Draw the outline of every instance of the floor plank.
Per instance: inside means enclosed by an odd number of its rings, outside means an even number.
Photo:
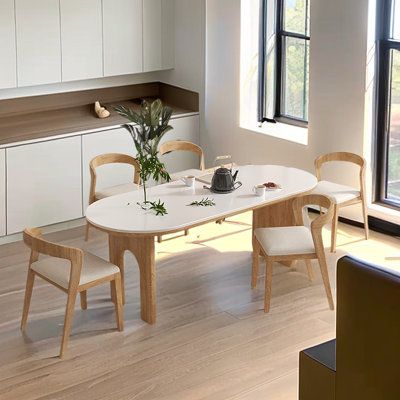
[[[29,253],[21,242],[0,246],[0,396],[2,400],[74,399],[201,400],[250,400],[262,398],[289,400],[297,398],[298,353],[302,349],[332,338],[335,334],[335,314],[329,310],[317,264],[313,263],[317,278],[312,284],[308,280],[305,265],[299,261],[291,270],[279,264],[274,265],[271,310],[267,316],[263,311],[263,276],[256,290],[250,290],[251,246],[251,214],[243,214],[220,225],[210,224],[190,230],[190,236],[172,235],[156,246],[158,290],[158,322],[151,327],[140,320],[139,278],[136,260],[130,255],[126,256],[126,281],[125,332],[116,332],[114,312],[107,285],[89,291],[87,312],[76,309],[73,331],[66,359],[61,361],[57,358],[66,300],[65,295],[44,282],[36,281],[27,331],[23,336],[18,329],[21,312]],[[335,293],[335,267],[338,257],[350,253],[396,269],[399,263],[384,258],[400,252],[398,239],[374,233],[368,242],[362,240],[363,232],[357,228],[339,225],[338,253],[328,255],[330,280]],[[107,237],[94,229],[87,245],[83,241],[83,228],[50,234],[49,239],[75,246],[82,246],[104,258],[108,256]],[[328,246],[330,231],[325,229],[324,236]]]

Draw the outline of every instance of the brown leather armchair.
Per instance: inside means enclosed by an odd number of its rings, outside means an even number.
[[[337,284],[337,339],[300,352],[299,390],[299,400],[400,400],[400,275],[380,267],[374,266],[350,257],[344,257],[338,261]]]

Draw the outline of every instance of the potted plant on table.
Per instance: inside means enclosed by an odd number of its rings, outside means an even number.
[[[161,200],[150,202],[147,198],[147,186],[150,179],[158,182],[162,179],[168,182],[172,179],[166,170],[164,163],[161,162],[158,156],[158,149],[160,141],[165,134],[173,129],[169,124],[172,113],[172,109],[162,104],[161,100],[158,99],[150,103],[146,101],[142,102],[139,112],[133,110],[124,106],[119,106],[114,109],[121,115],[131,122],[122,126],[129,131],[134,143],[137,153],[136,157],[140,165],[140,176],[142,184],[144,197],[143,203],[139,203],[143,209],[151,209],[155,211],[157,215],[163,215],[167,214],[164,204]]]

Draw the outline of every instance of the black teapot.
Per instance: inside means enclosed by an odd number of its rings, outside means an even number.
[[[230,168],[221,165],[220,167],[216,169],[212,178],[210,190],[215,193],[230,193],[242,186],[242,182],[236,182],[237,176],[239,171],[237,170],[233,175],[232,171],[233,163],[231,162]],[[222,157],[217,157],[216,161],[222,160],[231,159],[231,156],[220,156]]]

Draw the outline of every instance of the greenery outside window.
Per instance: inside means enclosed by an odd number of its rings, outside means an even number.
[[[310,0],[260,0],[260,36],[259,79],[258,122],[273,122],[280,121],[296,125],[306,125],[308,120],[309,74],[310,13]]]
[[[379,4],[378,21],[377,27],[378,37],[377,109],[377,142],[376,175],[377,179],[376,186],[376,200],[389,206],[400,207],[400,0],[382,0],[383,4]]]

